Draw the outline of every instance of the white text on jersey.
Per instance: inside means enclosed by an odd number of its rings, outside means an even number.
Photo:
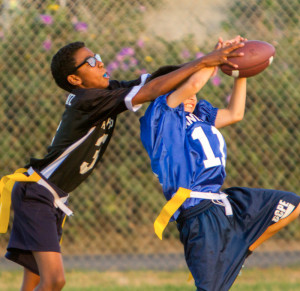
[[[273,222],[278,222],[279,220],[284,218],[291,214],[295,207],[294,205],[288,202],[281,200],[280,200],[278,204],[274,213],[274,215],[272,219]]]
[[[201,121],[201,119],[200,119],[195,115],[191,113],[190,114],[186,116],[186,127],[187,127],[193,124],[194,122]]]
[[[106,129],[111,129],[109,128],[113,127],[114,123],[114,120],[110,118],[108,118],[105,122],[104,120],[101,126],[101,128],[105,130]]]
[[[71,105],[71,103],[74,98],[76,95],[72,94],[69,94],[69,95],[66,101],[66,105],[72,106]]]

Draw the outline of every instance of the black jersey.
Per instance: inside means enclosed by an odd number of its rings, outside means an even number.
[[[111,138],[116,122],[117,115],[128,109],[135,111],[141,106],[133,108],[131,101],[145,83],[148,75],[144,74],[139,79],[127,82],[125,81],[119,82],[114,80],[110,81],[110,86],[106,89],[75,89],[68,97],[66,103],[66,107],[56,133],[51,144],[48,148],[48,154],[42,159],[37,159],[31,158],[29,165],[40,172],[43,176],[56,185],[65,192],[71,192],[90,175],[95,166],[99,161],[104,153]]]

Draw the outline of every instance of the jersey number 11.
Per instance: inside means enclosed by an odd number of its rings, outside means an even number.
[[[222,165],[225,167],[225,158],[224,147],[225,143],[223,137],[219,131],[213,126],[211,126],[212,133],[216,135],[218,139],[219,143],[219,148],[222,155],[222,157],[216,157],[214,152],[209,141],[209,140],[204,131],[201,127],[197,127],[193,130],[192,134],[192,138],[199,141],[200,142],[207,160],[202,161],[204,162],[204,166],[205,168],[209,168],[217,166]]]

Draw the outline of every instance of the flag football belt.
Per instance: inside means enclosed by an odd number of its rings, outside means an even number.
[[[157,218],[154,223],[154,230],[157,236],[162,240],[162,235],[164,230],[169,222],[171,218],[174,214],[185,201],[189,198],[197,198],[222,201],[225,208],[226,215],[233,215],[232,208],[226,194],[222,193],[221,194],[204,192],[195,192],[191,190],[180,187],[176,193],[173,196],[165,205]]]
[[[69,216],[74,213],[64,204],[67,200],[68,196],[60,198],[56,191],[54,190],[52,186],[47,183],[40,175],[31,168],[27,169],[25,168],[21,168],[16,170],[14,174],[8,175],[1,178],[0,183],[0,233],[6,233],[8,227],[10,215],[11,197],[11,193],[15,182],[34,182],[39,184],[47,188],[54,198],[54,206],[61,209],[65,214]],[[25,175],[26,171],[29,176]]]

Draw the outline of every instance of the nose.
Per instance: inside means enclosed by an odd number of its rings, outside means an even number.
[[[98,61],[97,59],[96,63],[97,62],[99,68],[100,68],[104,67],[104,63],[102,61]]]

